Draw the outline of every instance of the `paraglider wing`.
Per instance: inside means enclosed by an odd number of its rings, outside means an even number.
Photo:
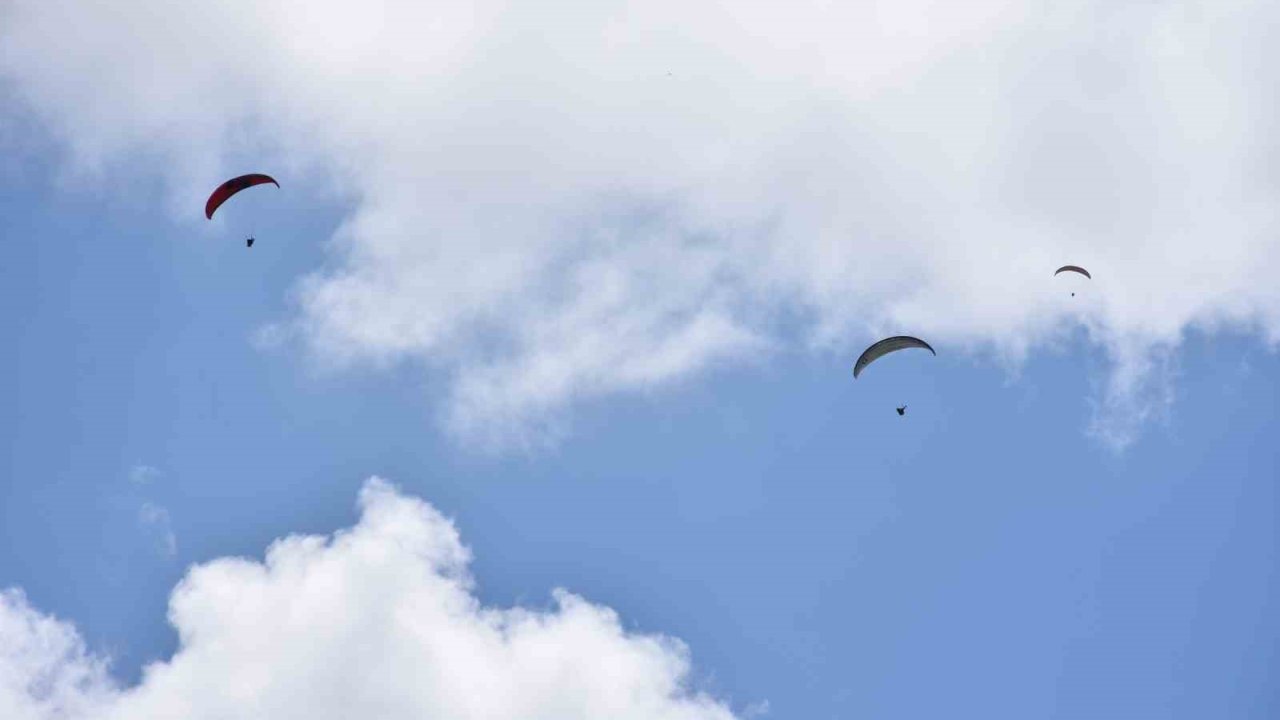
[[[1081,267],[1072,265],[1067,265],[1058,269],[1054,274],[1055,276],[1063,272],[1069,271],[1078,273],[1090,279],[1092,278],[1091,274],[1085,269]]]
[[[921,348],[927,350],[936,356],[934,349],[924,341],[914,337],[906,336],[895,336],[877,342],[868,347],[856,361],[853,372],[855,379],[870,363],[885,355],[900,350],[911,348]]]
[[[207,201],[205,210],[207,219],[211,219],[215,211],[229,198],[242,190],[258,185],[270,183],[279,187],[279,183],[270,176],[262,174],[248,174],[228,180],[219,186],[211,195]]]

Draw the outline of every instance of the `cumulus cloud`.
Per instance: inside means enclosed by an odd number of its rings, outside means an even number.
[[[146,666],[138,686],[120,688],[111,680],[105,660],[88,653],[73,627],[37,612],[14,590],[0,595],[0,717],[22,720],[110,720],[145,717],[220,718],[470,718],[489,720],[540,718],[632,718],[648,720],[729,720],[735,716],[727,705],[690,686],[690,654],[684,644],[668,637],[627,632],[614,612],[561,589],[555,592],[553,609],[491,608],[478,602],[467,566],[471,558],[452,523],[425,502],[406,496],[384,481],[372,478],[360,492],[361,517],[355,526],[330,536],[290,536],[272,544],[263,561],[228,557],[193,567],[171,595],[169,616],[180,641],[173,658]]]
[[[0,591],[0,715],[8,720],[45,720],[93,717],[96,711],[114,702],[115,694],[105,661],[88,652],[73,626],[34,610],[21,592],[14,590]]]
[[[320,177],[350,203],[326,264],[299,282],[294,315],[274,327],[273,337],[297,337],[325,363],[414,364],[449,378],[446,426],[468,439],[537,442],[575,400],[650,388],[791,344],[850,354],[877,333],[925,334],[945,349],[990,353],[1013,364],[1082,325],[1112,360],[1090,428],[1123,446],[1171,394],[1157,368],[1190,329],[1233,325],[1280,340],[1277,221],[1277,47],[1265,30],[1280,21],[1280,5],[1262,0],[1131,3],[1029,0],[743,3],[675,0],[428,3],[389,0],[367,3],[217,0],[192,6],[149,0],[108,7],[65,0],[10,0],[0,10],[0,78],[64,140],[75,166],[90,172],[145,156],[169,168],[175,204],[192,216],[208,187],[229,172],[268,166],[294,178]],[[1064,262],[1089,266],[1096,280],[1072,299],[1049,273]]]

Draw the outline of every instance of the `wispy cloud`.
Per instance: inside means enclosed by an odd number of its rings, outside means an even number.
[[[424,502],[402,495],[388,483],[374,479],[360,493],[361,517],[354,527],[328,536],[290,536],[273,542],[262,561],[226,557],[192,568],[171,595],[169,617],[177,632],[178,648],[170,659],[148,665],[138,686],[120,687],[109,678],[104,661],[87,652],[73,627],[37,612],[17,591],[0,593],[0,717],[28,720],[119,720],[146,717],[180,717],[195,720],[230,717],[383,718],[387,720],[434,717],[510,720],[533,717],[665,720],[732,720],[730,707],[690,685],[690,653],[683,643],[668,637],[629,633],[613,611],[558,589],[553,609],[487,608],[476,598],[468,568],[471,557],[452,523]]]
[[[149,485],[157,481],[161,476],[160,472],[157,468],[147,465],[139,464],[132,467],[129,472],[129,481],[135,485]]]
[[[173,530],[169,512],[165,508],[150,502],[144,502],[139,510],[138,517],[139,523],[158,538],[158,550],[168,557],[174,557],[177,552],[177,545],[176,536]]]
[[[528,443],[564,430],[564,409],[579,400],[649,388],[758,355],[785,340],[850,354],[875,334],[910,331],[946,348],[992,352],[1014,361],[1082,323],[1112,357],[1115,376],[1102,384],[1093,428],[1123,446],[1171,395],[1151,355],[1175,350],[1188,327],[1239,326],[1280,338],[1277,89],[1268,70],[1280,65],[1280,48],[1265,30],[1280,21],[1280,4],[1262,1],[1061,4],[1031,0],[743,3],[670,1],[525,4],[496,0],[444,4],[312,2],[303,14],[288,0],[178,4],[156,0],[98,6],[72,0],[12,0],[0,7],[0,73],[70,148],[78,168],[136,169],[138,156],[160,158],[184,217],[197,217],[206,189],[233,170],[270,168],[303,193],[302,177],[325,177],[351,201],[327,264],[299,284],[296,314],[262,337],[299,338],[324,365],[413,363],[450,379],[442,417],[465,440]],[[1089,266],[1096,279],[1071,299],[1049,275],[1064,262]]]

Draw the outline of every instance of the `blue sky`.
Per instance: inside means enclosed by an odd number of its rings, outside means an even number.
[[[1066,161],[1054,183],[961,134],[934,146],[889,139],[853,151],[865,158],[901,158],[905,169],[866,179],[833,149],[835,169],[814,171],[830,117],[777,112],[790,94],[735,109],[746,127],[727,147],[752,153],[738,167],[709,152],[713,172],[665,155],[605,183],[593,173],[636,157],[536,164],[568,147],[550,128],[565,124],[591,137],[621,102],[592,74],[577,98],[558,83],[530,87],[558,110],[513,131],[526,146],[469,145],[463,130],[535,101],[485,84],[524,56],[463,60],[445,97],[497,98],[498,115],[464,106],[441,147],[407,144],[391,109],[317,114],[304,80],[266,116],[314,131],[315,149],[218,106],[184,138],[181,120],[198,110],[174,78],[121,74],[104,82],[122,94],[148,88],[180,109],[131,112],[120,98],[65,98],[60,78],[34,71],[30,44],[4,33],[0,197],[6,260],[0,268],[1,373],[10,387],[0,405],[0,585],[26,597],[0,606],[0,637],[26,648],[22,618],[58,617],[111,672],[89,676],[115,700],[52,695],[82,718],[154,710],[195,687],[242,688],[225,668],[251,658],[217,655],[255,630],[237,609],[278,586],[191,568],[242,555],[259,562],[270,543],[295,533],[327,536],[349,527],[407,574],[452,566],[381,543],[379,512],[420,498],[452,520],[466,547],[480,605],[571,617],[551,599],[558,587],[615,612],[621,629],[547,630],[567,669],[640,656],[646,635],[678,637],[692,654],[686,685],[724,705],[696,706],[687,691],[652,690],[671,669],[630,660],[559,707],[512,689],[511,707],[569,717],[639,677],[637,699],[614,717],[737,717],[1268,718],[1280,713],[1277,548],[1277,297],[1251,283],[1276,258],[1275,185],[1239,165],[1249,142],[1223,139],[1219,158],[1194,142],[1199,121],[1174,112],[1195,84],[1138,104],[1080,131],[1099,151],[1124,147],[1141,158],[1109,172],[1117,184],[1184,160],[1194,169],[1120,208],[1088,188],[1089,171]],[[922,35],[886,99],[846,88],[878,133],[908,103],[947,103],[947,72],[970,72],[966,41],[1023,49],[1017,3],[993,3],[953,36]],[[1078,59],[1111,37],[1085,11],[1048,35],[1044,98],[1015,87],[1006,107],[1023,139],[1057,137],[1034,107],[1077,108],[1074,92],[1110,88]],[[322,688],[350,645],[392,642],[359,621],[360,602],[323,606],[327,590],[308,590],[321,619],[352,634],[330,646],[283,647],[318,660],[271,667],[262,697],[300,698],[292,674]],[[1174,205],[1220,175],[1239,183],[1239,224],[1217,226],[1210,254],[1198,224],[1160,244],[1150,238],[1184,219]],[[686,37],[679,52],[709,103],[644,110],[687,151],[713,127],[685,117],[717,109],[717,61]],[[693,36],[736,57],[728,88],[769,87],[771,50],[742,44],[711,11],[690,21]],[[203,181],[223,171],[273,171],[283,187],[248,191],[214,224],[201,218]],[[1217,35],[1154,16],[1147,37],[1215,53],[1266,9],[1242,4]],[[403,669],[406,684],[370,685],[351,672],[352,697],[371,687],[411,690],[440,666],[473,667],[449,651],[457,620],[425,635],[440,644]],[[904,351],[851,378],[853,357],[876,336],[903,331],[933,339],[939,357]],[[857,220],[810,197],[827,182],[863,182],[891,211]],[[25,680],[48,668],[0,651],[13,717],[51,718]],[[1223,113],[1222,126],[1274,131],[1273,116],[1249,114],[1276,98],[1274,88],[1224,82],[1248,123]],[[964,214],[959,209],[997,169],[1023,179],[1023,194]],[[900,214],[925,198],[941,201],[966,243],[931,240],[934,222]],[[288,71],[332,79],[382,66],[355,51]],[[1073,233],[1112,215],[1121,230],[1150,215],[1139,240],[1072,240]],[[455,43],[530,42],[518,13]],[[901,183],[952,163],[979,170],[939,171],[961,186],[904,197]],[[68,5],[17,3],[12,18],[26,28],[51,28]],[[1143,123],[1188,134],[1146,149],[1119,142]],[[502,175],[530,164],[549,172],[522,203]],[[447,716],[487,716],[425,692],[403,706]],[[1071,299],[1052,268],[1073,261],[1096,270]],[[340,124],[375,156],[368,160],[308,123]],[[356,499],[373,475],[400,488],[368,502],[363,520]],[[825,224],[854,229],[807,247],[787,239]],[[1116,40],[1113,57],[1163,57],[1153,45]],[[246,694],[241,712],[305,711]],[[520,680],[477,661],[471,682]],[[562,69],[590,63],[587,50],[544,59]],[[763,213],[752,200],[778,190],[787,208]],[[424,535],[449,548],[448,533],[424,514]],[[416,175],[428,157],[457,183]],[[89,662],[70,653],[50,665],[64,674]],[[1073,141],[1043,151],[1045,163],[1071,153]],[[248,251],[239,232],[251,221],[259,242]],[[428,582],[411,597],[452,597]],[[87,130],[76,105],[108,129]],[[1087,223],[1060,218],[1087,206]],[[483,159],[453,166],[469,147]],[[1014,229],[1043,231],[1019,245]],[[264,30],[238,20],[243,39]],[[337,544],[315,556],[341,562]],[[586,138],[584,154],[612,145]]]

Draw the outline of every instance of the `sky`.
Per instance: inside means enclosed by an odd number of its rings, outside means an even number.
[[[146,0],[110,7],[59,0],[0,0],[0,331],[0,717],[29,720],[167,717],[727,718],[814,717],[1274,718],[1280,711],[1277,454],[1280,317],[1280,145],[1273,3],[1079,2],[625,3],[204,2],[193,6]],[[896,333],[925,337],[939,352],[897,352],[852,379],[853,359],[872,341]],[[223,178],[269,171],[281,184],[244,191],[206,221],[203,200]],[[1052,272],[1068,262],[1090,268],[1093,280]]]

